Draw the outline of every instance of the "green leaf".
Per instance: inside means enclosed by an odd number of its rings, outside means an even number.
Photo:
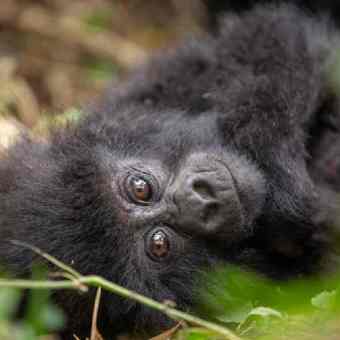
[[[222,339],[221,336],[211,331],[204,328],[194,327],[190,328],[186,328],[180,331],[176,337],[176,339],[181,340],[218,340]]]
[[[56,331],[62,328],[64,324],[65,320],[64,316],[60,309],[53,305],[50,304],[46,306],[45,305],[42,309],[40,313],[41,321],[45,328],[50,332]]]
[[[244,304],[240,304],[239,306],[234,306],[232,309],[230,308],[227,313],[217,317],[217,321],[218,320],[224,323],[242,323],[246,320],[253,309],[253,305],[249,302]]]
[[[18,290],[10,288],[1,288],[0,291],[0,320],[2,320],[9,319],[15,312],[17,308],[20,298],[21,294]]]
[[[282,313],[274,309],[266,307],[261,307],[261,306],[251,310],[248,315],[248,317],[251,316],[259,316],[264,318],[271,317],[283,318],[283,317]]]
[[[31,325],[25,322],[24,322],[19,325],[16,325],[15,329],[15,335],[14,339],[17,340],[38,340],[38,337],[37,337],[33,328]]]
[[[209,335],[196,332],[193,332],[191,333],[186,336],[186,340],[209,340],[210,338],[210,336]]]
[[[3,320],[0,320],[0,339],[6,339],[4,340],[10,339],[11,332],[10,330],[10,326],[8,322]]]
[[[330,309],[334,306],[335,306],[337,295],[337,291],[335,290],[331,291],[324,291],[319,294],[315,296],[311,299],[311,304],[315,307],[319,308],[320,309]]]
[[[28,299],[25,322],[32,327],[36,335],[40,335],[45,334],[49,332],[58,330],[62,327],[64,323],[64,319],[61,311],[50,302],[50,291],[46,290],[31,290]],[[46,268],[38,267],[33,267],[33,279],[44,279],[46,276]]]

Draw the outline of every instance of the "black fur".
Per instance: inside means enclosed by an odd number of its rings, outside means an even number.
[[[212,28],[216,28],[220,14],[224,12],[234,12],[241,13],[250,9],[259,4],[266,5],[270,4],[273,5],[278,5],[281,3],[292,4],[302,9],[309,14],[317,14],[323,13],[336,20],[339,20],[340,16],[340,2],[336,0],[266,0],[245,0],[241,1],[227,0],[203,0],[204,5],[205,4],[208,14],[209,23]]]
[[[195,299],[194,286],[197,273],[218,263],[234,263],[249,267],[275,278],[285,278],[319,271],[325,264],[331,226],[337,222],[334,207],[340,188],[340,116],[338,99],[330,88],[328,78],[338,41],[338,33],[326,19],[308,17],[292,6],[260,7],[241,15],[229,14],[223,19],[219,35],[190,41],[172,52],[155,57],[148,65],[137,70],[126,83],[109,90],[80,124],[55,132],[49,143],[25,140],[14,147],[0,164],[0,259],[18,275],[29,274],[34,256],[29,251],[8,243],[7,239],[19,239],[34,245],[55,256],[84,274],[97,274],[160,301],[167,299],[175,301],[179,308],[187,309]],[[189,158],[202,152],[212,157],[226,154],[237,183],[241,184],[240,196],[246,216],[252,216],[251,221],[235,241],[198,233],[179,228],[178,223],[160,202],[151,207],[126,206],[119,190],[119,179],[125,171],[138,167],[158,178],[161,198],[187,165]],[[145,307],[106,293],[100,309],[100,328],[107,340],[122,331],[138,330],[155,332],[172,324],[167,318]],[[83,336],[89,334],[93,294],[78,296],[75,292],[56,293],[56,299],[70,316],[65,338],[74,333]],[[165,262],[155,262],[146,255],[144,234],[151,228],[159,225],[171,228],[172,255]],[[246,197],[241,196],[250,182],[261,189]],[[145,211],[154,217],[149,221]]]

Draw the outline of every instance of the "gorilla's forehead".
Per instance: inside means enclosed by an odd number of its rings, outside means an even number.
[[[221,145],[222,139],[218,124],[218,114],[214,112],[195,114],[191,115],[183,111],[171,111],[157,112],[147,111],[143,112],[134,110],[126,113],[121,119],[116,119],[116,126],[115,139],[119,141],[116,146],[121,147],[124,153],[132,154],[135,152],[148,156],[157,155],[158,157],[162,155],[166,158],[170,155],[178,155],[189,152],[195,149],[201,150]]]

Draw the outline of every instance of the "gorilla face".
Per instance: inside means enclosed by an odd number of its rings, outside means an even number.
[[[127,148],[124,144],[123,156],[115,149],[103,148],[100,161],[105,177],[109,179],[114,202],[119,206],[118,213],[124,223],[143,225],[153,224],[168,225],[183,232],[204,237],[215,237],[226,243],[233,243],[242,238],[251,231],[251,227],[263,204],[265,187],[263,177],[259,169],[244,157],[223,147],[223,138],[217,126],[216,115],[211,114],[208,118],[204,117],[186,121],[184,117],[179,119],[180,127],[170,123],[158,128],[153,124],[148,124],[150,117],[145,115],[145,122],[141,117],[135,129],[141,131],[143,136],[148,136],[149,142],[144,138],[139,142],[137,136],[128,137],[125,130],[123,138],[131,139],[134,143]],[[164,141],[155,145],[154,140]],[[119,130],[113,134],[119,138]],[[177,113],[168,113],[173,117]],[[176,115],[183,116],[182,112]]]
[[[149,111],[143,116],[144,108],[139,108],[135,118],[134,111],[125,112],[124,117],[134,117],[126,127],[122,121],[117,125],[110,126],[106,120],[99,134],[89,136],[87,126],[83,131],[87,137],[79,136],[92,150],[73,163],[73,167],[62,177],[67,179],[76,178],[72,186],[82,190],[86,186],[91,186],[88,191],[97,193],[92,202],[102,199],[101,212],[96,214],[96,208],[84,206],[71,206],[70,217],[74,218],[75,210],[86,212],[80,224],[77,246],[81,240],[91,242],[91,236],[85,236],[84,231],[90,223],[90,233],[96,233],[95,249],[107,258],[104,270],[98,271],[98,260],[94,258],[93,246],[83,246],[95,266],[92,270],[124,286],[152,297],[159,301],[168,300],[175,302],[180,308],[186,308],[193,303],[194,291],[194,281],[202,270],[210,268],[215,264],[233,260],[233,256],[240,255],[240,244],[252,235],[256,220],[264,204],[265,190],[265,180],[260,170],[247,158],[225,147],[223,135],[219,129],[217,115],[213,113],[187,120],[185,112],[168,112],[161,122]],[[108,296],[104,303],[113,322],[119,317],[130,319],[129,328],[138,327],[144,331],[149,328],[170,326],[170,321],[149,310],[126,301],[116,302],[117,298]],[[90,162],[93,169],[88,177],[82,178],[90,184],[77,183],[80,169],[84,168],[83,162]],[[63,144],[68,148],[74,141]],[[73,264],[78,265],[73,253]],[[76,196],[84,195],[77,191]]]
[[[322,155],[326,149],[338,154],[339,134],[333,126],[340,128],[337,100],[325,110],[322,102],[327,95],[327,85],[324,79],[325,65],[329,64],[331,40],[325,37],[326,28],[292,8],[259,8],[241,17],[228,16],[219,36],[186,44],[174,53],[161,56],[134,74],[128,82],[108,92],[78,125],[55,132],[48,144],[26,140],[18,144],[0,164],[0,260],[20,276],[30,273],[33,254],[6,242],[10,238],[24,241],[40,248],[70,265],[83,274],[97,274],[135,291],[160,301],[171,300],[184,310],[191,305],[195,299],[195,280],[200,272],[217,264],[234,263],[252,268],[275,278],[284,278],[316,271],[326,250],[327,225],[333,217],[327,203],[334,201],[335,189],[325,181]],[[136,303],[105,293],[101,307],[100,328],[107,339],[121,331],[156,331],[170,326],[171,322],[162,315]],[[71,334],[89,335],[93,294],[79,297],[74,293],[61,292],[54,296],[69,316],[65,339]],[[332,131],[326,123],[331,112],[334,117]]]

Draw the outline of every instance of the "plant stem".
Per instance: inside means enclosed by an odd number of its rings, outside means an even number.
[[[53,281],[45,280],[47,281],[39,280],[10,280],[0,279],[0,288],[6,287],[7,288],[31,289],[72,289],[79,290],[83,292],[88,291],[88,288],[84,285],[80,283],[80,280],[74,281],[67,280]]]
[[[75,280],[71,281],[67,280],[57,281],[45,281],[23,280],[4,280],[0,279],[0,287],[6,287],[30,289],[75,289],[84,291],[84,287],[89,286],[96,287],[100,287],[108,291],[129,299],[133,300],[163,313],[175,320],[183,320],[191,324],[203,327],[219,334],[230,340],[243,340],[228,329],[224,327],[178,310],[169,306],[169,305],[161,303],[125,288],[98,276],[83,276]]]

